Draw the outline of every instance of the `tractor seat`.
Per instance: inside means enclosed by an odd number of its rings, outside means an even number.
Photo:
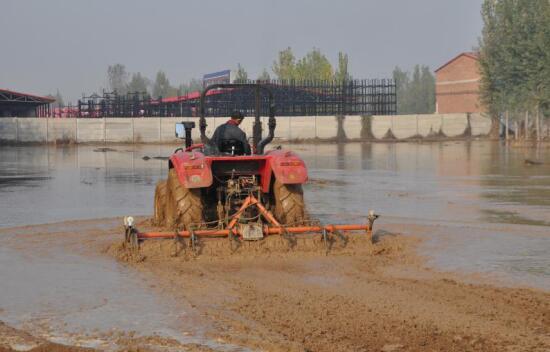
[[[219,150],[221,154],[226,155],[244,155],[245,153],[245,149],[243,144],[242,141],[234,139],[227,139],[221,141],[219,146]]]

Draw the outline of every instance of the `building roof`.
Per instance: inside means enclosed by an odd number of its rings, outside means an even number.
[[[54,98],[39,96],[26,93],[18,92],[10,90],[0,88],[0,102],[19,103],[27,103],[42,104],[46,104],[55,102]]]
[[[162,98],[162,103],[173,103],[184,102],[184,101],[200,99],[201,93],[201,91],[194,91],[181,96],[177,96]],[[230,89],[226,89],[224,90],[214,90],[208,91],[206,95],[209,96],[224,93],[224,91],[228,91]],[[153,101],[154,105],[159,103],[158,99]]]
[[[475,60],[479,60],[479,54],[476,52],[465,52],[458,54],[458,55],[447,62],[435,70],[435,72],[437,72],[447,66],[461,57],[464,56],[471,58]]]

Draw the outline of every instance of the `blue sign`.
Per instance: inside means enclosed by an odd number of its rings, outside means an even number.
[[[205,87],[212,84],[229,83],[230,83],[230,79],[231,71],[229,70],[222,70],[224,71],[220,71],[203,75],[203,86]]]

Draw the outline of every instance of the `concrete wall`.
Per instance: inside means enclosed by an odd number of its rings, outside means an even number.
[[[18,139],[18,127],[17,118],[0,118],[0,141],[12,142],[16,142]]]
[[[470,116],[471,136],[480,136],[487,135],[491,129],[492,123],[491,119],[487,117],[480,114],[471,114]]]
[[[431,114],[424,115],[415,115],[418,123],[417,124],[418,127],[417,134],[423,137],[429,137],[438,135],[441,131],[442,125],[442,119],[441,115]]]
[[[361,139],[362,135],[363,123],[364,118],[361,116],[346,116],[344,120],[343,126],[345,135],[346,135],[347,139],[353,140],[357,140]]]
[[[141,118],[137,119],[133,119],[134,129],[134,143],[151,143],[160,142],[161,130],[161,125],[160,118]]]
[[[133,122],[131,119],[119,118],[110,118],[104,120],[105,126],[105,142],[119,142],[132,143],[133,139],[134,129]]]
[[[104,119],[77,119],[76,129],[76,133],[77,139],[75,142],[81,143],[104,142],[106,133]]]
[[[38,142],[40,143],[47,142],[48,136],[47,119],[27,118],[17,119],[18,127],[18,141],[23,142]]]
[[[334,116],[309,116],[277,117],[277,126],[275,134],[275,141],[325,140],[375,140],[392,139],[403,140],[415,138],[477,136],[488,135],[491,128],[491,119],[479,114],[432,114],[428,115],[365,116],[345,116],[338,118]],[[195,121],[196,127],[191,135],[197,143],[200,138],[198,118],[117,118],[97,119],[87,118],[81,119],[59,118],[0,118],[0,142],[73,143],[177,143],[174,133],[174,125],[181,121]],[[207,118],[207,135],[212,135],[216,127],[225,122],[228,118]],[[246,118],[241,126],[248,137],[252,137],[253,118]],[[262,117],[264,136],[267,132],[267,117]]]
[[[373,116],[371,119],[371,129],[374,139],[394,138],[398,140],[416,138],[431,138],[440,137],[483,136],[489,134],[491,127],[491,119],[481,114],[452,113],[451,114],[400,115],[390,116]]]
[[[76,141],[77,133],[77,119],[60,119],[50,118],[52,119],[47,119],[48,123],[48,141],[57,143],[61,142],[69,142]]]

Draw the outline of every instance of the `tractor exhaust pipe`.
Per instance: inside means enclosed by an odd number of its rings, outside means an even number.
[[[270,105],[270,108],[268,124],[269,131],[268,132],[268,136],[264,139],[259,142],[256,149],[257,154],[263,154],[265,146],[270,143],[273,139],[276,126],[276,120],[274,114],[274,105]]]

